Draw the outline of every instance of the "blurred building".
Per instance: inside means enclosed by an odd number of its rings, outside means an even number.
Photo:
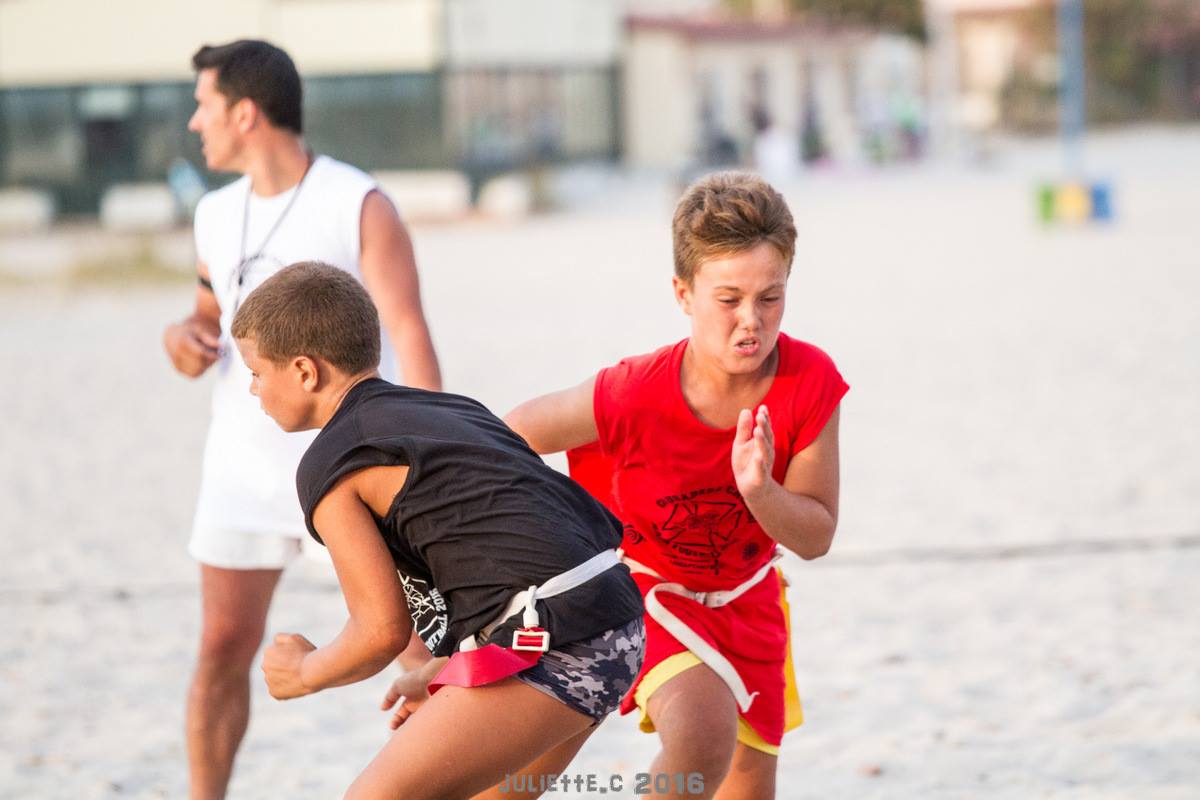
[[[613,0],[215,0],[202,3],[138,0],[3,0],[0,4],[0,186],[28,186],[52,191],[62,212],[92,213],[109,185],[163,179],[172,161],[181,156],[198,167],[202,164],[197,138],[185,130],[193,108],[190,57],[200,44],[263,37],[289,50],[305,79],[305,135],[316,149],[371,169],[458,168],[478,177],[538,161],[617,157],[619,143],[616,112],[621,3]]]
[[[921,125],[925,65],[920,46],[903,36],[796,21],[787,15],[779,4],[761,3],[762,13],[746,18],[710,13],[684,15],[635,15],[628,17],[623,95],[625,155],[634,165],[686,169],[690,166],[751,162],[767,145],[775,162],[790,147],[795,162],[828,159],[844,163],[914,152]]]
[[[211,0],[205,3],[152,0],[0,0],[0,187],[27,187],[51,193],[60,213],[94,213],[111,186],[163,180],[182,157],[212,185],[228,177],[204,174],[198,139],[185,128],[194,107],[190,56],[202,44],[245,38],[266,38],[290,51],[305,79],[305,133],[313,148],[372,170],[454,169],[466,173],[476,187],[492,175],[536,164],[599,160],[672,170],[751,162],[767,153],[774,162],[822,159],[848,161],[910,152],[921,128],[922,66],[921,49],[909,40],[867,31],[802,25],[791,19],[784,0],[754,0],[750,17],[734,17],[716,0]]]
[[[996,129],[1047,133],[1058,129],[1058,91],[1062,77],[1058,49],[1058,3],[1053,0],[926,0],[931,17],[952,35],[940,37],[949,44],[939,48],[935,36],[932,62],[950,65],[955,118],[964,130],[981,133]],[[1148,121],[1178,122],[1200,120],[1200,3],[1195,0],[1087,0],[1082,4],[1084,61],[1087,115],[1089,122],[1104,124]]]
[[[1030,10],[1054,6],[1052,0],[927,0],[931,15],[940,16],[940,25],[949,26],[950,37],[946,42],[948,57],[954,60],[950,73],[954,85],[945,88],[952,93],[949,99],[952,104],[951,119],[955,125],[973,132],[985,132],[1002,124],[1004,94],[1013,81],[1019,66],[1030,65],[1051,93],[1057,90],[1057,55],[1053,49],[1046,50],[1046,42],[1031,38],[1028,21]]]

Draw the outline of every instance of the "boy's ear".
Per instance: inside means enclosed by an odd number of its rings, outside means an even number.
[[[316,392],[320,387],[321,378],[319,365],[310,357],[301,355],[294,357],[291,363],[297,379],[302,389],[307,392]]]
[[[688,283],[684,281],[677,276],[672,276],[673,287],[676,301],[685,314],[690,316],[692,313],[691,300],[692,290]]]

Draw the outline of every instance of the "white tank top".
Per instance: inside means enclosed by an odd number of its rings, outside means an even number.
[[[198,258],[207,265],[221,313],[221,356],[211,369],[216,375],[211,422],[206,443],[195,527],[303,537],[306,531],[295,487],[295,474],[300,458],[317,432],[285,433],[261,410],[258,399],[249,394],[251,376],[228,334],[236,306],[258,285],[287,264],[316,259],[341,268],[359,278],[361,208],[365,197],[376,185],[364,172],[325,156],[317,156],[300,186],[267,198],[251,194],[248,176],[204,196],[196,210],[194,228]],[[395,380],[394,356],[384,336],[381,373],[388,380]],[[240,259],[260,256],[248,263],[240,289],[236,278]],[[247,219],[244,252],[242,248],[244,215]]]

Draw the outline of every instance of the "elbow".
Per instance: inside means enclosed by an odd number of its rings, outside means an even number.
[[[810,561],[826,556],[831,548],[836,528],[836,520],[831,519],[824,529],[809,538],[802,547],[795,551],[803,560]]]
[[[402,622],[388,626],[381,638],[381,651],[386,652],[389,660],[393,659],[406,649],[412,636],[412,625]]]
[[[527,414],[525,412],[525,405],[521,405],[512,410],[503,418],[503,422],[515,433],[523,439],[536,452],[540,452],[529,435]]]
[[[796,552],[804,561],[811,561],[823,557],[829,552],[831,545],[831,540],[818,544],[808,546]]]
[[[408,646],[412,633],[411,625],[401,621],[381,625],[372,631],[367,643],[371,662],[380,664],[380,670],[397,657]]]

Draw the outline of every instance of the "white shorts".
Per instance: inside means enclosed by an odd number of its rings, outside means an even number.
[[[296,537],[217,528],[195,527],[188,545],[188,553],[202,564],[227,569],[283,569],[297,556],[302,554],[314,561],[330,563],[327,550],[307,536]]]

